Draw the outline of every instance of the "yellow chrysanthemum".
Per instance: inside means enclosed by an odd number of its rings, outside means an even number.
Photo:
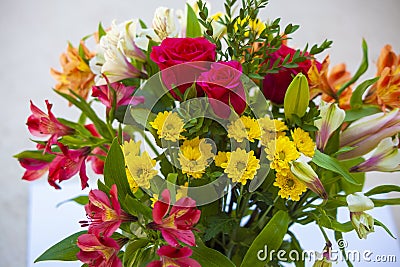
[[[185,197],[187,197],[188,189],[188,182],[185,182],[184,185],[178,187],[180,188],[177,189],[176,196],[176,201],[177,201],[182,198]]]
[[[206,143],[204,139],[199,139],[199,136],[194,139],[190,140],[185,140],[180,148],[180,151],[178,155],[178,159],[180,163],[182,172],[183,174],[187,174],[195,178],[201,178],[207,167],[209,165],[209,161],[215,156],[212,152],[212,147],[210,144]]]
[[[288,130],[288,128],[283,121],[280,121],[275,119],[271,120],[268,116],[263,118],[258,119],[258,123],[261,131],[261,136],[260,140],[262,145],[265,146],[269,143],[268,142],[280,136],[285,136],[285,135],[284,131]]]
[[[185,138],[179,134],[185,131],[184,126],[184,121],[179,117],[177,113],[165,111],[166,112],[159,112],[154,121],[149,123],[153,128],[157,130],[157,133],[160,138],[174,142],[179,141],[177,140]]]
[[[125,168],[127,178],[130,188],[130,190],[134,193],[136,193],[139,187],[139,186],[135,180],[132,176],[132,175],[129,170],[127,166]]]
[[[293,174],[289,171],[287,175],[282,175],[281,173],[277,173],[276,178],[274,185],[280,188],[278,195],[282,197],[287,199],[289,198],[294,201],[299,201],[301,194],[307,190],[307,187],[300,181],[295,177],[294,178]]]
[[[234,138],[237,142],[241,142],[245,139],[247,139],[251,142],[254,142],[254,140],[260,138],[260,128],[256,120],[247,116],[242,116],[240,118],[228,125],[228,137],[230,138]]]
[[[297,159],[300,155],[296,148],[294,143],[286,136],[279,136],[277,139],[270,141],[265,149],[266,155],[267,153],[267,158],[271,161],[270,165],[273,170],[274,168],[277,172],[281,172],[283,176],[288,173],[290,168],[289,163],[290,162]]]
[[[300,128],[295,128],[291,133],[293,140],[294,143],[299,152],[300,152],[309,157],[313,157],[315,152],[315,144],[307,132]]]
[[[131,139],[128,141],[124,141],[123,145],[121,145],[122,150],[125,157],[129,155],[134,155],[136,156],[140,154],[140,149],[141,141],[135,142],[135,141]]]
[[[147,189],[150,188],[150,181],[154,176],[158,174],[158,171],[154,169],[156,164],[156,160],[151,159],[147,152],[144,152],[141,156],[134,155],[130,155],[126,156],[126,160],[127,166],[133,178],[138,185],[139,186]]]
[[[123,152],[125,160],[125,167],[127,179],[130,186],[131,191],[134,193],[138,190],[139,187],[129,170],[126,162],[126,158],[128,155],[135,156],[139,156],[140,152],[140,146],[141,142],[140,141],[136,142],[134,140],[130,139],[129,141],[124,141],[123,145],[121,145],[121,148]]]
[[[237,31],[238,31],[238,25],[244,26],[245,23],[248,22],[248,26],[247,26],[250,30],[251,31],[256,33],[256,35],[260,35],[262,32],[266,27],[264,23],[260,20],[257,18],[254,20],[253,20],[248,17],[247,17],[242,20],[239,17],[237,20],[234,26],[234,30]],[[243,34],[247,37],[249,36],[249,32],[245,32],[245,34]]]
[[[219,151],[217,155],[216,155],[214,159],[215,161],[215,165],[220,168],[223,163],[227,163],[228,159],[227,156],[227,152],[225,152]]]
[[[236,151],[231,152],[227,152],[228,163],[223,163],[221,167],[225,169],[224,171],[227,175],[234,182],[239,182],[245,185],[247,181],[253,179],[258,169],[260,168],[259,161],[254,155],[254,151],[247,152],[243,149],[237,148]]]

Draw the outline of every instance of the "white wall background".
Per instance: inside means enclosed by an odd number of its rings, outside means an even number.
[[[80,227],[76,222],[84,217],[84,211],[80,215],[74,205],[70,203],[55,209],[55,205],[63,200],[79,194],[78,186],[74,181],[64,182],[62,194],[47,186],[45,179],[29,184],[20,180],[23,170],[11,156],[20,151],[34,146],[28,139],[30,137],[25,125],[26,119],[29,115],[29,98],[43,108],[45,99],[49,99],[54,105],[53,112],[72,119],[76,118],[76,111],[67,107],[66,103],[55,95],[51,89],[55,82],[49,75],[49,67],[59,68],[58,57],[65,50],[68,40],[75,44],[84,36],[96,30],[99,21],[108,26],[113,19],[122,20],[139,17],[149,23],[157,6],[168,6],[176,9],[184,7],[184,0],[129,1],[125,0],[112,1],[98,0],[35,0],[0,0],[0,70],[1,114],[0,127],[2,135],[0,139],[1,160],[0,165],[0,210],[0,266],[31,266],[32,260],[46,248]],[[400,37],[398,33],[400,2],[396,0],[341,0],[331,1],[309,0],[271,0],[269,6],[261,15],[263,19],[282,17],[282,24],[293,22],[301,25],[290,44],[302,48],[307,41],[311,44],[322,41],[327,38],[334,41],[333,48],[329,50],[332,64],[346,62],[350,70],[354,73],[361,58],[361,39],[365,38],[368,42],[371,67],[365,78],[371,78],[375,72],[374,64],[383,46],[387,43],[392,44],[395,51],[400,54]],[[362,244],[354,236],[349,236],[353,243],[349,242],[352,247],[377,248],[381,254],[397,253],[397,258],[400,262],[398,242],[387,237],[382,231],[378,231]],[[376,174],[370,176],[367,182],[367,187],[377,184],[388,183],[400,184],[398,174]],[[375,215],[382,221],[388,224],[397,235],[391,208],[378,209]],[[321,247],[322,240],[318,237],[319,233],[307,232],[306,241],[316,249]],[[211,0],[213,11],[221,10],[223,1]],[[34,266],[57,266],[54,263],[41,263]],[[68,212],[73,213],[74,217],[64,218]],[[58,266],[81,266],[66,263]]]

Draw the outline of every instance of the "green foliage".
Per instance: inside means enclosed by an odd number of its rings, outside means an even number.
[[[216,250],[206,247],[202,242],[200,238],[199,237],[196,241],[197,246],[191,248],[193,252],[193,253],[191,257],[192,258],[198,261],[202,267],[222,267],[220,266],[229,267],[235,267],[234,263],[233,263],[225,256]]]
[[[251,266],[256,267],[260,266],[261,267],[265,266],[265,263],[269,261],[269,257],[267,257],[266,262],[259,261],[257,256],[257,252],[264,249],[265,246],[267,246],[269,251],[278,249],[282,243],[284,237],[287,232],[288,226],[291,220],[288,213],[281,210],[276,213],[260,233],[253,242],[247,252],[241,264],[241,267]]]
[[[196,14],[193,10],[191,6],[188,4],[186,4],[187,12],[187,18],[186,33],[186,37],[192,38],[199,37],[202,35],[200,25]]]
[[[74,261],[78,260],[76,256],[76,255],[79,251],[79,249],[77,245],[77,240],[79,236],[86,233],[86,231],[81,231],[79,232],[71,235],[54,245],[48,249],[34,261],[37,262],[53,260],[66,261]]]

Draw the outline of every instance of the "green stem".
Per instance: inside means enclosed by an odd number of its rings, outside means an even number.
[[[144,131],[139,131],[139,132],[144,139],[147,144],[149,145],[152,150],[156,155],[158,157],[160,155],[157,149],[151,141]]]
[[[329,238],[326,233],[326,232],[323,227],[322,227],[319,225],[318,225],[321,231],[321,233],[322,233],[326,243],[329,243],[327,242],[331,243],[330,242]]]
[[[263,229],[264,225],[264,221],[268,215],[268,214],[275,205],[276,201],[279,199],[279,195],[277,195],[273,202],[273,204],[268,207],[264,213],[259,219],[257,224],[256,225],[259,229]]]

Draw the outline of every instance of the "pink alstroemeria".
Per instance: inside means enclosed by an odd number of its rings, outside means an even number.
[[[354,158],[362,156],[373,150],[384,138],[391,137],[399,133],[400,131],[400,109],[394,109],[390,112],[386,113],[378,113],[364,118],[357,122],[352,124],[345,130],[344,130],[340,136],[340,147],[350,146],[355,148],[353,150],[343,153],[338,156],[341,160]]]
[[[116,108],[126,105],[137,105],[144,102],[144,97],[142,96],[136,97],[132,96],[135,89],[135,87],[131,86],[126,86],[122,83],[118,82],[114,82],[114,83],[97,86],[92,86],[92,96],[97,98],[105,105],[107,109],[107,114],[111,110],[114,100],[114,93],[116,98],[115,97]]]
[[[49,169],[49,173],[48,180],[49,184],[56,188],[56,189],[60,189],[60,186],[55,182],[57,181],[61,182],[62,181],[67,180],[74,176],[79,171],[81,182],[82,190],[88,186],[88,178],[86,174],[86,168],[85,161],[91,150],[90,147],[85,147],[75,150],[71,149],[59,143],[57,143],[63,153],[58,153],[55,158],[51,163]]]
[[[79,236],[77,241],[77,245],[80,249],[80,252],[77,253],[77,258],[84,263],[88,264],[89,267],[122,267],[122,263],[117,255],[120,249],[120,246],[114,239],[107,237],[100,238],[93,234],[84,234]]]
[[[48,115],[36,106],[30,101],[31,105],[30,108],[33,114],[28,117],[27,122],[28,129],[32,135],[39,137],[45,137],[51,135],[46,144],[45,151],[47,152],[51,151],[51,146],[57,143],[57,139],[61,136],[74,134],[75,130],[61,123],[54,115],[51,111],[52,105],[46,100],[46,104],[48,112]]]
[[[160,230],[164,239],[172,246],[177,247],[179,246],[177,239],[190,246],[194,246],[196,244],[194,235],[192,231],[194,225],[199,221],[200,217],[201,211],[196,208],[196,203],[193,199],[186,197],[180,199],[170,208],[170,194],[167,189],[162,192],[162,200],[157,201],[154,205],[153,214],[153,220],[155,221],[148,226],[152,229]]]
[[[82,227],[89,226],[88,233],[92,233],[97,236],[104,237],[109,237],[118,229],[122,222],[131,221],[136,221],[137,218],[126,213],[122,210],[118,201],[117,186],[113,184],[110,191],[110,200],[108,197],[103,191],[99,190],[91,190],[89,193],[89,203],[85,206],[86,214],[89,220],[90,221],[80,221]]]
[[[26,170],[22,178],[23,180],[32,181],[37,179],[44,175],[49,169],[50,164],[51,163],[46,161],[37,159],[27,158],[21,158],[20,157],[19,162],[22,167],[26,169]]]
[[[169,267],[173,266],[180,267],[202,267],[196,260],[189,258],[192,254],[192,250],[188,247],[178,248],[170,246],[163,246],[158,249],[157,253],[160,257],[160,260],[151,262],[145,267]]]

